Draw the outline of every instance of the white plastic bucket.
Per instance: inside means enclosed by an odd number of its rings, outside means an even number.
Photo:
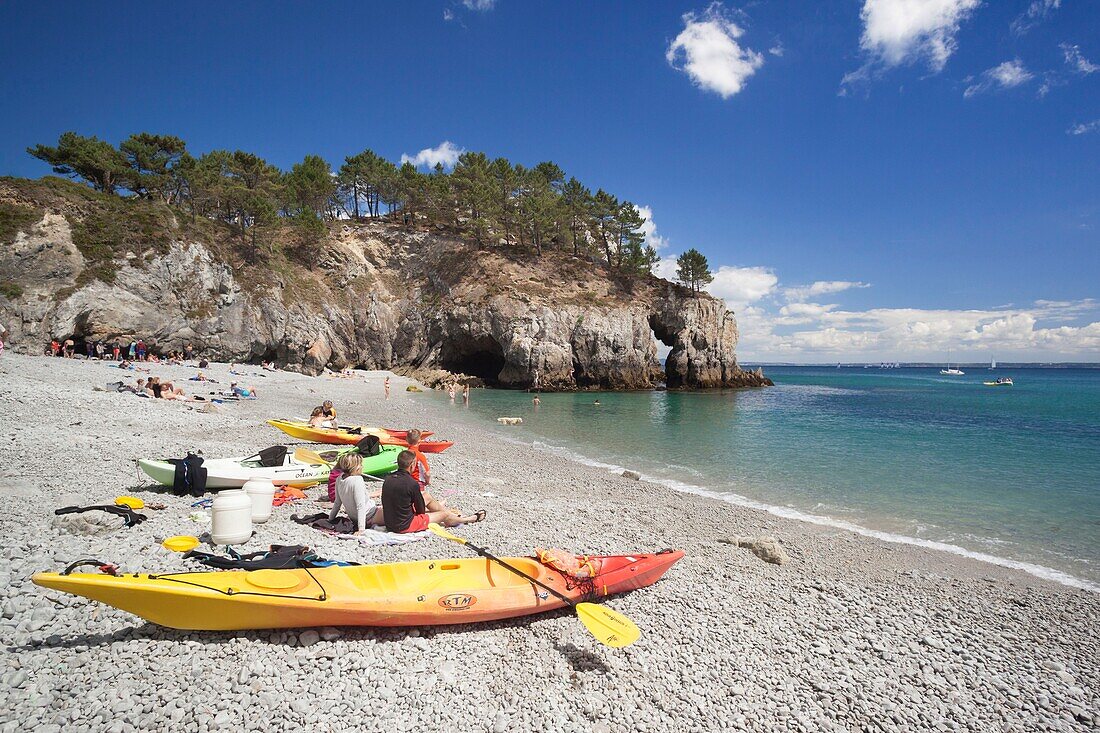
[[[248,479],[242,488],[251,501],[251,520],[253,524],[266,522],[270,517],[276,488],[271,480],[259,478]]]
[[[211,537],[214,544],[219,545],[241,544],[252,536],[252,501],[242,488],[219,491],[213,502],[211,524]]]

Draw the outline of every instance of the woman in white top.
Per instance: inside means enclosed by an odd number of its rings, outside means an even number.
[[[372,525],[384,525],[383,509],[374,501],[374,497],[368,492],[362,474],[362,456],[355,450],[341,456],[335,467],[341,473],[335,484],[335,500],[329,516],[329,521],[334,521],[342,508],[355,524],[355,534],[359,534]]]

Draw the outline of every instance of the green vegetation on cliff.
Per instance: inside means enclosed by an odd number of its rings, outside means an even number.
[[[231,226],[254,253],[271,248],[288,223],[298,229],[297,252],[308,263],[325,230],[325,222],[347,218],[386,218],[409,228],[431,227],[471,239],[480,247],[499,243],[541,256],[548,248],[603,262],[607,268],[622,274],[648,274],[659,257],[644,241],[642,214],[635,205],[600,189],[594,193],[551,161],[529,168],[477,152],[463,152],[450,174],[440,164],[427,174],[406,161],[400,167],[369,150],[348,157],[335,172],[322,157],[309,155],[286,172],[246,151],[213,150],[194,158],[179,137],[144,133],[133,135],[116,148],[108,142],[70,132],[61,135],[56,146],[36,145],[27,152],[51,165],[56,173],[80,179],[121,202],[133,199],[164,203],[194,219],[217,220]],[[98,258],[127,238],[103,222],[82,222],[81,249],[93,250]],[[135,236],[149,230],[136,221]]]

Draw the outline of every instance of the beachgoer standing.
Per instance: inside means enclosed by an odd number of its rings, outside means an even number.
[[[137,342],[132,340],[129,345],[128,352],[128,356],[131,361],[135,360],[137,355]]]
[[[138,361],[146,361],[146,346],[142,338],[138,340],[136,347]]]
[[[452,510],[428,511],[419,484],[408,472],[410,467],[416,463],[416,456],[412,451],[404,450],[397,457],[398,470],[386,478],[382,485],[381,503],[386,526],[389,531],[397,533],[405,533],[418,532],[427,529],[429,523],[436,522],[448,527],[481,521],[487,516],[483,510],[471,515],[462,515]]]
[[[95,349],[94,342],[90,341],[86,341],[86,355],[89,360],[93,358],[95,354]]]
[[[67,358],[75,358],[75,342],[71,339],[65,339],[63,346],[63,355]]]
[[[53,357],[59,357],[61,347],[59,342],[55,339],[53,339],[50,344],[50,349]]]
[[[121,352],[121,348],[119,342],[116,341],[112,347],[112,359],[115,361],[119,361]]]
[[[468,383],[463,386],[463,399],[465,404],[468,405],[470,397],[470,387]]]
[[[102,342],[98,341],[95,345],[95,351],[97,359],[103,360],[105,353],[105,348]]]
[[[184,360],[191,360],[194,352],[192,344],[189,343],[184,346]]]
[[[448,386],[448,394],[451,402],[454,402],[456,398],[456,384],[452,381]]]
[[[4,342],[7,337],[8,333],[6,327],[2,324],[0,324],[0,356],[2,356],[4,348]]]
[[[388,375],[384,380],[384,385],[385,399],[389,400],[390,394],[390,379]]]

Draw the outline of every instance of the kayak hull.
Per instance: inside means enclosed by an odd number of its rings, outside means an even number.
[[[274,419],[266,421],[268,424],[297,439],[316,443],[353,445],[359,442],[367,435],[376,435],[382,444],[403,447],[408,447],[408,442],[402,437],[397,437],[384,429],[349,426],[359,432],[352,432],[345,428],[323,428],[313,427],[306,423],[295,421]],[[453,441],[421,441],[418,448],[425,453],[441,453],[453,445]]]
[[[484,558],[465,558],[357,566],[283,570],[233,571],[114,576],[85,573],[38,573],[32,577],[35,584],[105,603],[160,625],[176,629],[220,631],[325,626],[368,626],[391,627],[459,624],[497,620],[551,611],[566,604],[526,580]],[[653,584],[684,554],[680,550],[660,553],[599,557],[601,569],[587,594],[560,573],[531,558],[503,558],[511,564],[576,601],[626,592]]]
[[[218,459],[206,459],[203,464],[207,471],[206,486],[211,489],[240,488],[249,480],[257,478],[270,480],[274,485],[303,488],[328,480],[331,466],[323,464],[313,464],[301,461],[288,454],[282,466],[262,467],[258,462],[245,457]],[[366,457],[363,461],[363,474],[378,476],[396,472],[396,458],[400,451],[396,448],[384,449],[379,455]],[[137,463],[140,469],[156,482],[170,487],[174,482],[175,465],[165,460],[157,459],[139,459]]]

